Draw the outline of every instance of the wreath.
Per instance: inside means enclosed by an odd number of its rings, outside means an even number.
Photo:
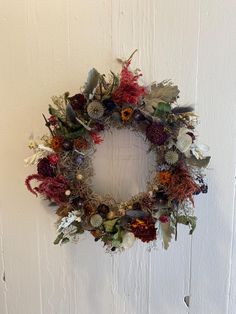
[[[49,117],[42,115],[49,132],[38,141],[33,138],[30,139],[29,148],[33,150],[33,155],[25,160],[26,164],[37,165],[37,173],[27,177],[25,183],[29,191],[36,195],[41,195],[56,207],[56,213],[59,217],[57,224],[57,237],[54,243],[61,244],[70,241],[77,241],[82,233],[89,231],[97,242],[101,240],[109,251],[113,251],[130,248],[136,239],[146,243],[161,239],[166,250],[172,237],[177,237],[177,225],[181,223],[189,226],[191,235],[196,225],[196,218],[194,214],[194,195],[201,193],[207,193],[207,185],[204,172],[204,168],[208,165],[210,157],[206,156],[207,146],[198,143],[195,128],[197,124],[197,116],[191,106],[179,106],[177,102],[179,93],[179,88],[170,81],[164,81],[158,84],[153,83],[148,86],[140,85],[139,80],[141,75],[140,70],[131,71],[130,66],[132,56],[127,60],[122,62],[121,74],[117,75],[111,71],[108,76],[101,74],[95,69],[90,70],[87,80],[81,92],[71,97],[67,91],[62,97],[52,97],[53,105],[49,105]],[[91,181],[93,173],[92,159],[97,146],[103,141],[102,134],[113,128],[119,129],[127,128],[131,131],[143,136],[150,146],[149,150],[155,153],[156,161],[155,173],[147,187],[147,191],[138,194],[125,201],[117,202],[110,196],[102,196],[95,193],[92,188]],[[38,184],[32,188],[32,180],[36,180]]]

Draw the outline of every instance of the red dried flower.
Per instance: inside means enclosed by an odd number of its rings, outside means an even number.
[[[102,137],[95,132],[94,131],[90,131],[90,134],[92,138],[94,143],[97,144],[101,144],[103,141]]]
[[[52,115],[52,117],[51,115],[48,119],[49,123],[53,126],[55,126],[57,123],[58,122],[57,117],[56,117]]]
[[[59,160],[59,156],[56,154],[52,154],[47,157],[51,165],[56,165],[57,164]]]
[[[136,105],[138,102],[141,96],[145,95],[146,92],[145,87],[139,85],[137,81],[141,75],[134,75],[129,69],[130,62],[127,62],[124,66],[121,72],[121,75],[120,84],[118,87],[114,92],[112,96],[112,99],[116,104],[121,105],[125,103]]]
[[[158,122],[154,122],[147,128],[146,133],[147,139],[152,143],[159,146],[164,144],[167,139],[168,139],[168,135],[165,130],[164,125]]]
[[[71,105],[74,110],[79,110],[83,109],[83,108],[86,103],[86,99],[83,94],[77,94],[71,97],[68,97],[68,101],[69,100]]]
[[[162,223],[168,223],[169,221],[169,216],[163,215],[161,217],[160,215],[159,221]]]
[[[139,218],[134,220],[131,225],[131,231],[134,233],[135,237],[139,238],[142,242],[148,242],[152,241],[156,239],[156,235],[155,220],[150,216],[149,216],[139,219]]]

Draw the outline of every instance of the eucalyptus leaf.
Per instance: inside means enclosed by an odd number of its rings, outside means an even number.
[[[211,157],[209,156],[202,159],[198,159],[194,156],[190,156],[192,157],[186,159],[186,161],[189,165],[194,166],[201,168],[206,168],[208,165],[210,161]]]
[[[170,224],[170,222],[166,223],[160,223],[160,226],[162,234],[164,249],[168,249],[169,245],[169,242],[170,244],[172,238],[172,234],[174,234],[174,229]]]
[[[162,114],[170,113],[171,111],[171,105],[168,103],[160,102],[162,103],[159,103],[155,109],[155,110],[153,115],[158,117],[164,115]]]
[[[64,234],[61,232],[57,237],[54,242],[55,246],[56,245],[60,243],[62,239]]]
[[[195,216],[188,216],[180,215],[182,216],[177,216],[176,219],[177,223],[180,223],[185,225],[189,225],[190,229],[189,235],[190,234],[192,234],[196,227],[196,223],[197,219]]]
[[[103,224],[106,232],[112,232],[116,223],[118,219],[119,218],[115,218],[115,219],[105,221]]]
[[[71,104],[68,103],[66,107],[66,116],[67,118],[71,123],[78,124],[77,120],[76,119],[76,114],[71,105]]]
[[[86,98],[89,98],[89,95],[93,93],[94,89],[97,87],[99,80],[100,75],[98,71],[94,68],[89,71],[87,81],[85,85],[84,96],[85,94]]]

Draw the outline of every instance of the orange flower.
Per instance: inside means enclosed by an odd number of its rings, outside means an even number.
[[[171,172],[167,171],[161,171],[160,173],[159,171],[158,179],[160,183],[161,184],[165,185],[169,185],[171,180],[171,176],[172,176]]]
[[[76,147],[78,150],[83,149],[87,149],[88,147],[88,143],[86,139],[84,138],[77,138],[74,142],[75,149]]]
[[[50,143],[52,149],[55,151],[57,151],[61,148],[62,142],[62,137],[58,136],[54,136],[51,141],[51,145]]]
[[[121,111],[121,117],[123,122],[127,122],[131,117],[133,113],[134,110],[130,107],[126,108]]]

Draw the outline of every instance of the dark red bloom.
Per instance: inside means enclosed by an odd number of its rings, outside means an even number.
[[[124,66],[121,72],[120,84],[118,87],[114,92],[112,96],[112,99],[116,104],[121,105],[126,103],[136,105],[138,102],[141,96],[145,95],[146,92],[145,87],[141,86],[138,84],[138,80],[141,75],[134,75],[129,69],[130,62],[129,62],[124,65]]]
[[[134,234],[136,238],[138,238],[143,242],[148,242],[152,241],[156,239],[156,234],[155,221],[151,216],[147,216],[149,217],[139,218],[135,219],[132,223],[131,226],[131,230]]]
[[[53,126],[55,126],[56,125],[58,121],[56,117],[54,116],[50,116],[48,119],[49,123]]]
[[[68,101],[69,100],[71,105],[74,110],[79,110],[83,109],[83,108],[86,103],[86,99],[84,95],[82,94],[77,94],[71,97],[68,97]]]
[[[168,138],[169,137],[165,130],[164,125],[158,122],[154,122],[147,128],[146,132],[146,136],[149,141],[154,144],[159,146],[164,144],[165,142]]]
[[[55,176],[54,171],[54,170],[51,165],[48,159],[49,158],[43,158],[38,162],[37,167],[38,174],[39,174],[46,177],[51,177]]]
[[[97,144],[101,144],[103,141],[102,137],[95,132],[94,131],[90,131],[90,134],[92,138],[94,143]]]
[[[159,221],[162,223],[168,223],[169,221],[169,216],[163,215],[161,217],[160,215]]]
[[[52,154],[47,157],[49,161],[50,164],[52,165],[56,165],[57,164],[59,160],[59,156],[56,154]]]

